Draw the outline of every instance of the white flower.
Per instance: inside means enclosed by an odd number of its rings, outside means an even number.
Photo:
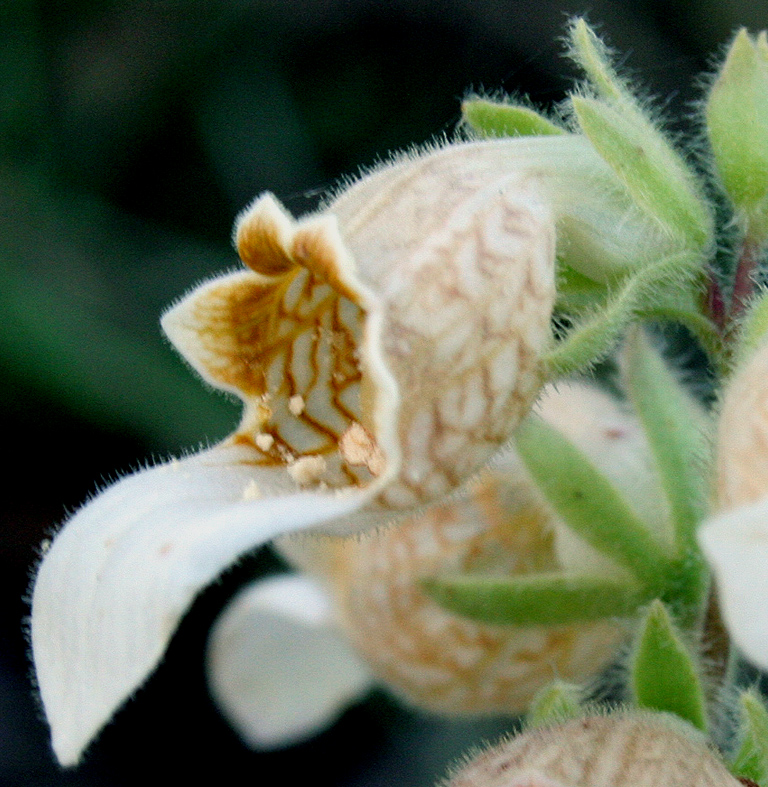
[[[768,344],[757,351],[737,370],[724,395],[718,429],[717,446],[717,500],[720,512],[703,525],[699,532],[699,541],[715,572],[725,622],[736,644],[746,657],[763,669],[768,669]]]
[[[334,619],[329,596],[321,586],[306,576],[280,575],[245,587],[233,598],[212,629],[208,654],[208,670],[211,693],[240,737],[253,749],[270,749],[290,745],[312,736],[330,724],[346,707],[366,694],[375,681],[370,669],[339,634]]]
[[[194,596],[238,557],[280,534],[316,528],[343,535],[386,523],[444,497],[485,464],[529,408],[542,382],[539,357],[550,341],[549,321],[555,295],[555,223],[564,228],[558,247],[578,261],[584,249],[602,248],[607,258],[639,265],[654,232],[618,189],[616,179],[584,138],[567,136],[458,144],[395,161],[345,189],[322,211],[295,222],[269,194],[261,197],[239,218],[235,240],[246,269],[204,283],[165,315],[162,325],[173,344],[209,384],[239,396],[245,405],[242,421],[232,436],[213,449],[126,477],[93,499],[66,523],[42,561],[33,591],[31,634],[36,674],[57,757],[64,764],[74,764],[97,732],[154,669]],[[589,257],[582,260],[605,277],[611,272]]]
[[[594,678],[612,661],[627,632],[625,622],[613,619],[558,626],[492,625],[466,619],[445,610],[422,589],[421,578],[475,572],[509,577],[572,569],[617,576],[622,570],[569,532],[539,492],[514,452],[506,451],[478,476],[464,495],[389,528],[357,538],[297,536],[280,539],[279,549],[302,574],[277,576],[249,586],[233,598],[210,635],[208,668],[213,694],[223,712],[247,743],[256,748],[286,745],[315,734],[378,681],[420,709],[451,715],[524,713],[536,693],[556,678],[576,682]],[[562,382],[541,396],[537,409],[546,420],[560,429],[641,506],[654,522],[664,520],[648,511],[646,502],[661,498],[641,425],[612,398],[592,385]]]

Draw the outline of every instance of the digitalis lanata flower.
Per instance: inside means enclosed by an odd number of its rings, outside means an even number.
[[[63,764],[75,763],[90,740],[158,663],[179,621],[198,592],[238,556],[282,533],[321,526],[343,534],[389,521],[408,508],[425,505],[456,488],[489,459],[529,408],[542,382],[538,359],[550,339],[549,321],[555,295],[555,220],[545,184],[556,177],[563,157],[579,160],[585,148],[581,141],[569,138],[552,146],[535,141],[459,144],[394,162],[348,187],[321,212],[295,222],[270,195],[261,196],[237,223],[236,242],[245,269],[205,283],[167,313],[162,324],[172,342],[207,381],[242,398],[245,413],[233,436],[211,450],[131,475],[99,494],[66,523],[42,561],[34,588],[31,633],[37,677],[57,756]]]

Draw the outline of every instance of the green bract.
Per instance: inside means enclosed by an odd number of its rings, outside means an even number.
[[[492,137],[554,135],[566,133],[559,127],[537,112],[527,107],[504,102],[496,102],[479,98],[464,100],[462,107],[463,119],[473,132],[482,137]]]
[[[638,707],[673,713],[702,730],[707,728],[706,704],[698,668],[664,606],[660,601],[655,601],[651,606],[641,628],[631,666],[631,682],[635,701]]]
[[[585,97],[573,97],[573,107],[580,126],[598,151],[614,170],[635,200],[648,214],[658,220],[669,233],[676,237],[688,248],[699,250],[711,243],[712,233],[710,216],[697,191],[693,177],[678,155],[656,130],[647,122],[640,122],[635,113],[627,114],[599,100]]]
[[[743,214],[749,226],[749,232],[759,239],[764,239],[768,230],[768,124],[768,64],[764,34],[759,45],[750,38],[745,29],[740,29],[712,86],[705,106],[706,126],[713,153],[717,172],[728,195],[737,209]]]
[[[555,680],[550,685],[546,686],[537,693],[531,703],[529,711],[526,717],[526,724],[530,727],[542,726],[560,722],[579,716],[582,711],[582,704],[584,697],[584,692],[579,686],[560,680]]]
[[[753,780],[762,787],[768,784],[768,714],[763,699],[756,689],[743,692],[739,700],[740,712],[739,747],[732,762],[731,769],[735,775]]]

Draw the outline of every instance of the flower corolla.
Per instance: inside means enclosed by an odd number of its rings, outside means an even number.
[[[383,684],[416,708],[445,715],[522,714],[537,692],[555,679],[578,682],[595,679],[615,657],[630,628],[616,617],[557,625],[498,625],[466,618],[442,608],[423,587],[422,579],[454,574],[498,577],[533,576],[589,568],[600,575],[620,576],[621,569],[570,532],[536,486],[514,450],[500,453],[462,493],[394,526],[355,538],[302,535],[280,538],[277,548],[300,573],[269,577],[244,588],[229,603],[210,635],[208,665],[211,690],[224,714],[248,744],[259,749],[290,744],[316,733],[373,685]],[[581,448],[598,466],[608,469],[620,489],[630,492],[638,506],[658,498],[649,449],[641,426],[614,398],[591,384],[564,382],[546,388],[536,404],[537,413]]]
[[[285,533],[317,528],[340,535],[380,526],[442,499],[476,473],[506,441],[535,398],[544,379],[540,357],[551,341],[550,318],[555,298],[556,225],[572,229],[557,240],[566,253],[590,244],[619,249],[615,229],[636,240],[644,230],[606,165],[582,137],[563,137],[461,143],[394,160],[344,189],[320,211],[295,221],[269,193],[260,197],[239,217],[234,240],[245,268],[202,284],[163,316],[162,326],[172,343],[209,384],[240,397],[244,406],[241,422],[232,435],[214,448],[130,475],[100,493],[65,523],[41,562],[33,590],[31,636],[37,681],[57,756],[64,765],[77,763],[85,747],[159,662],[179,622],[200,590],[243,554]],[[624,258],[644,245],[628,243]]]
[[[700,543],[713,568],[717,581],[724,620],[735,643],[747,658],[763,669],[768,669],[768,570],[768,433],[768,344],[758,349],[737,369],[724,394],[718,426],[717,444],[716,493],[719,512],[702,526],[699,532]]]

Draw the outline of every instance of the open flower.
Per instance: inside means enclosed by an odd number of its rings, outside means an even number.
[[[751,661],[768,670],[768,530],[768,344],[759,349],[736,371],[725,392],[718,426],[716,492],[720,512],[699,530],[701,546],[715,571],[725,621],[736,644]]]
[[[162,325],[172,342],[209,383],[238,395],[245,405],[242,421],[232,436],[211,450],[131,475],[100,493],[67,522],[44,557],[34,585],[31,632],[36,673],[57,756],[63,764],[76,763],[86,745],[158,663],[178,623],[197,593],[240,555],[282,533],[317,527],[341,534],[384,523],[450,492],[487,462],[528,409],[542,383],[538,358],[550,339],[549,319],[554,299],[555,225],[538,166],[558,170],[553,152],[569,150],[569,141],[553,150],[536,144],[480,143],[452,146],[388,165],[347,188],[323,211],[295,222],[269,194],[258,199],[238,220],[235,242],[246,269],[204,283],[165,315]]]
[[[444,609],[426,593],[421,580],[441,575],[460,574],[506,577],[584,570],[587,565],[604,576],[618,576],[622,570],[572,534],[542,495],[513,450],[498,455],[461,496],[388,528],[356,538],[301,535],[280,539],[279,550],[302,573],[275,576],[251,584],[234,597],[211,632],[208,659],[210,686],[219,706],[246,742],[258,749],[286,745],[316,733],[377,682],[384,685],[416,707],[441,714],[522,714],[538,691],[555,679],[578,682],[595,678],[614,658],[628,631],[627,622],[615,618],[558,625],[495,625],[466,618]],[[661,497],[653,471],[650,450],[639,422],[612,397],[590,384],[561,382],[547,388],[536,406],[542,417],[565,434],[617,483],[654,522],[663,519],[663,512],[647,510]]]
[[[543,381],[540,356],[550,341],[550,318],[555,296],[555,242],[571,264],[598,265],[597,277],[618,275],[602,262],[619,257],[631,268],[646,262],[658,230],[633,204],[608,166],[582,136],[562,136],[456,144],[395,160],[343,190],[319,212],[296,221],[267,193],[239,217],[234,238],[245,269],[205,282],[166,314],[162,324],[171,342],[208,383],[241,397],[245,411],[234,434],[212,449],[128,476],[95,497],[65,524],[42,560],[33,590],[31,635],[36,674],[57,757],[64,764],[76,763],[86,745],[157,665],[177,625],[198,592],[238,557],[281,534],[312,529],[343,535],[385,524],[442,499],[484,466],[527,412]]]

